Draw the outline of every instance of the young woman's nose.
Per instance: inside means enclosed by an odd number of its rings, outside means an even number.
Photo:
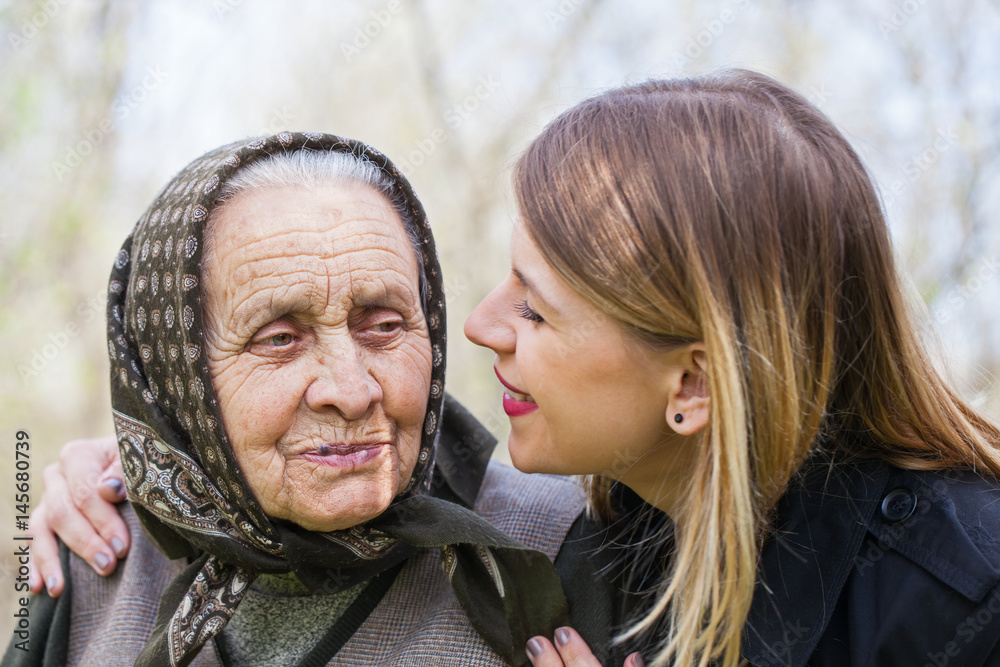
[[[464,333],[471,342],[491,349],[498,354],[514,352],[516,339],[511,319],[514,315],[513,302],[509,293],[509,277],[487,295],[468,317],[464,326]]]
[[[318,412],[325,412],[332,409],[337,411],[347,420],[362,419],[372,406],[383,399],[382,388],[365,363],[363,358],[355,349],[337,354],[323,354],[316,361],[318,367],[314,378],[307,388],[305,395],[306,404],[311,409]]]

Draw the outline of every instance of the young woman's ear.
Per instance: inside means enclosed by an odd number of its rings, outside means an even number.
[[[679,435],[691,435],[697,433],[709,423],[710,415],[710,394],[708,385],[706,356],[704,343],[698,342],[680,348],[674,373],[672,373],[666,412],[666,420],[670,428]]]

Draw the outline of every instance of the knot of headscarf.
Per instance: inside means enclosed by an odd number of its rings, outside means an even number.
[[[282,133],[271,137],[226,145],[203,156],[176,175],[140,219],[117,256],[109,283],[108,334],[114,419],[129,498],[149,537],[169,558],[187,557],[193,562],[164,592],[156,625],[136,665],[185,665],[227,624],[257,574],[291,572],[308,585],[335,593],[391,569],[422,548],[440,548],[443,567],[471,623],[490,645],[511,662],[524,662],[523,643],[533,634],[549,633],[566,620],[566,603],[552,565],[544,555],[515,542],[469,509],[477,494],[491,446],[477,448],[486,453],[460,466],[434,466],[439,457],[458,459],[447,449],[462,445],[461,436],[441,437],[445,401],[444,384],[446,327],[443,283],[434,243],[423,208],[405,178],[385,156],[359,141],[317,133]],[[302,150],[344,152],[378,166],[403,193],[419,242],[424,268],[424,309],[432,344],[431,388],[417,462],[408,485],[381,516],[351,528],[322,534],[266,517],[241,472],[228,441],[209,373],[203,342],[201,267],[205,227],[224,183],[238,170],[276,153]],[[472,419],[453,403],[448,408],[455,419]]]

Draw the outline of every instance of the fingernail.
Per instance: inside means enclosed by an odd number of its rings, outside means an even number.
[[[557,646],[562,647],[566,645],[570,640],[570,634],[567,628],[563,628],[556,629],[555,634],[555,639]]]
[[[112,547],[116,555],[120,557],[124,555],[125,544],[121,539],[116,536],[111,538],[110,542]]]
[[[532,638],[527,642],[526,651],[530,658],[538,658],[543,653],[544,647],[542,643],[536,638]]]
[[[38,580],[37,576],[32,571],[29,575],[29,589],[32,589],[36,587]]]
[[[121,481],[116,478],[109,478],[102,483],[102,484],[112,489],[116,495],[122,495],[123,491],[123,485]]]
[[[51,592],[56,586],[58,582],[55,576],[50,576],[46,581],[46,585],[47,589]]]
[[[108,556],[102,553],[97,553],[94,558],[95,563],[100,571],[104,571],[110,563],[110,560]]]
[[[636,653],[633,657],[633,667],[645,667],[645,664],[641,654]]]

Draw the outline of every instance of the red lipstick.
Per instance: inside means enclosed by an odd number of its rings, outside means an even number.
[[[497,368],[494,365],[494,370],[499,380],[508,391],[503,394],[503,408],[506,414],[510,417],[516,417],[526,415],[536,410],[538,406],[530,397],[526,392],[521,391],[507,382],[500,374]]]

